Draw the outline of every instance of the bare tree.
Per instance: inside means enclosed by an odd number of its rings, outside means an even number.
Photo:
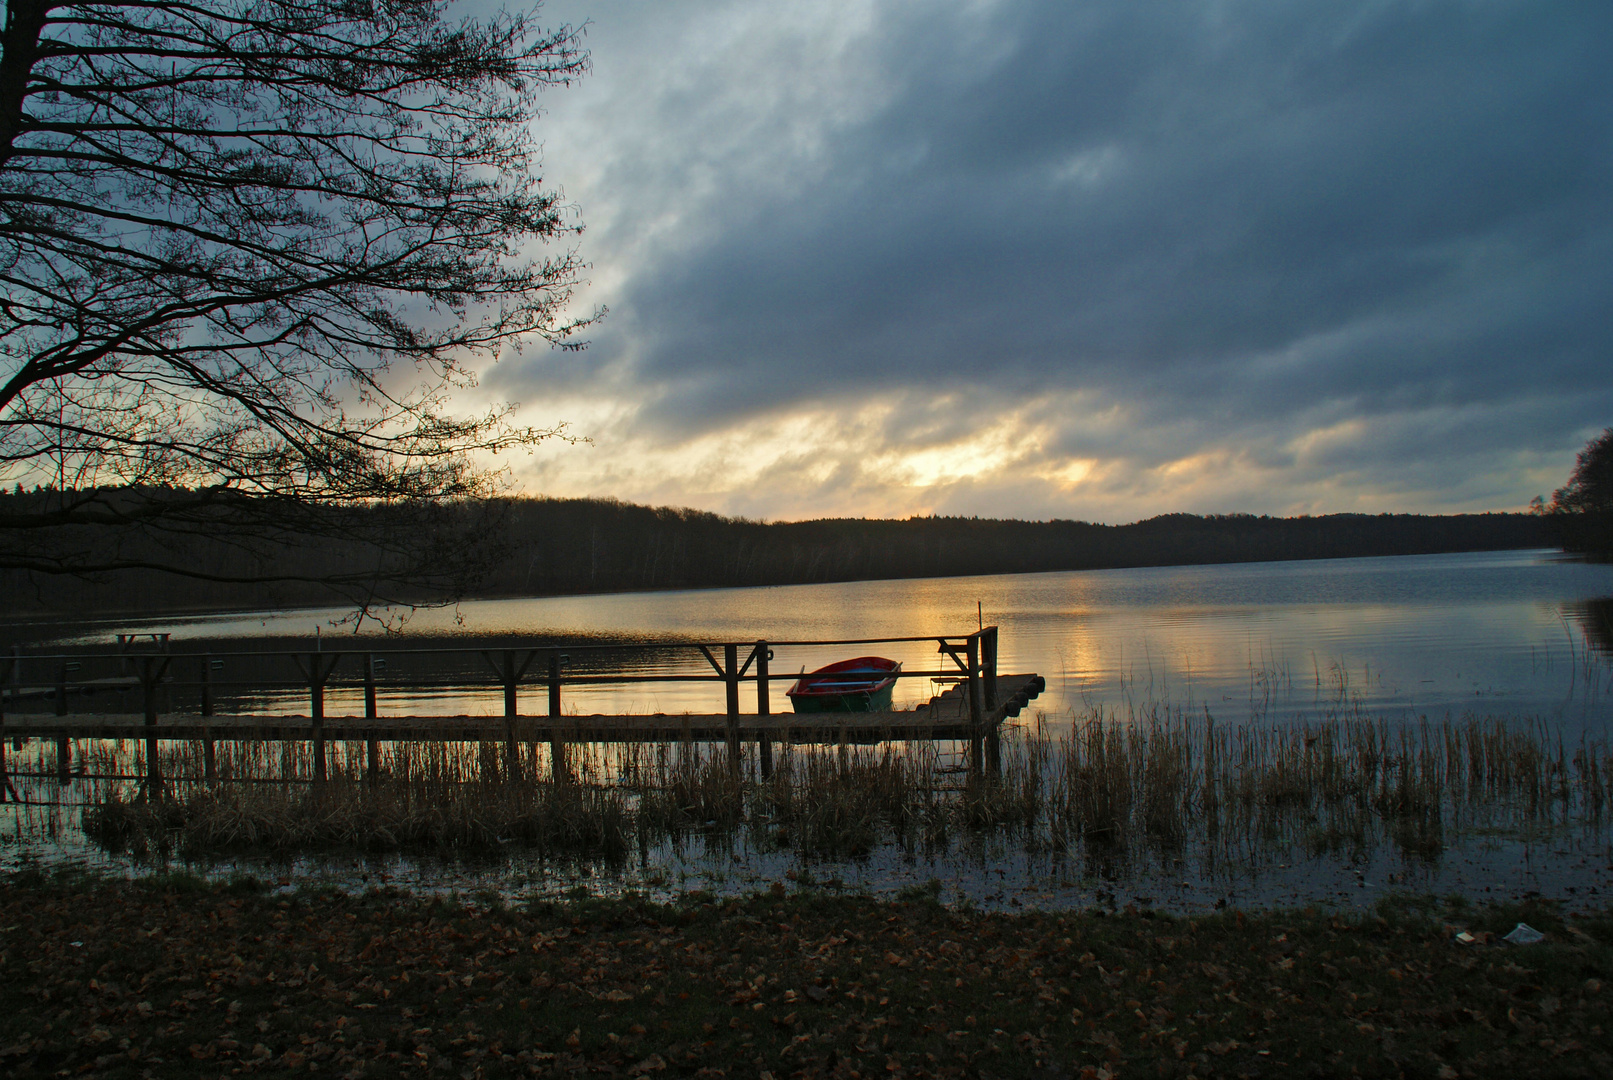
[[[1543,515],[1551,534],[1564,550],[1598,561],[1613,560],[1613,428],[1608,428],[1591,440],[1577,456],[1575,467],[1566,485],[1555,492],[1548,504],[1537,498],[1532,504],[1533,511]]]
[[[495,486],[484,455],[528,445],[561,432],[514,425],[508,407],[455,416],[450,399],[486,358],[530,338],[568,349],[592,317],[569,310],[580,270],[566,207],[536,176],[536,94],[582,76],[588,63],[576,29],[539,30],[531,14],[452,22],[440,0],[212,0],[97,4],[7,0],[0,52],[0,485],[43,489],[51,498],[8,498],[0,508],[0,568],[89,575],[136,567],[229,580],[315,576],[362,598],[382,579],[431,588],[463,585],[462,544],[416,542],[443,522],[470,523],[459,510],[425,522],[402,511],[479,499]],[[285,541],[334,534],[352,557],[316,570],[275,557]],[[255,560],[197,563],[198,537],[257,554]]]

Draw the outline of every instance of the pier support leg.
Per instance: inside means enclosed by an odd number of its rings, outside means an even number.
[[[551,770],[554,783],[570,782],[571,777],[563,737],[557,725],[561,709],[560,657],[557,652],[551,652],[548,657],[549,716],[557,722],[550,730]]]
[[[755,659],[757,667],[757,696],[758,716],[762,729],[759,734],[759,761],[762,780],[769,780],[773,772],[773,752],[771,736],[766,728],[767,720],[770,714],[769,671],[770,652],[765,641],[758,641],[755,646]]]
[[[217,779],[217,774],[215,750],[215,741],[210,737],[211,733],[208,730],[207,735],[203,740],[204,770],[204,780],[213,781]]]
[[[366,654],[364,666],[364,684],[365,716],[367,720],[375,720],[378,716],[376,695],[375,666],[373,654]],[[373,787],[378,779],[378,741],[371,732],[366,739],[366,782]]]
[[[517,741],[517,717],[518,713],[517,686],[518,674],[513,650],[504,650],[504,713],[506,720],[505,775],[508,780],[519,780],[521,776],[521,766]]]
[[[1001,775],[1001,754],[999,730],[999,726],[994,723],[988,728],[985,738],[985,756],[987,775],[996,781]]]
[[[322,680],[315,683],[311,688],[311,712],[313,747],[313,778],[316,785],[323,785],[326,780],[326,745],[324,723],[324,688]],[[318,664],[318,658],[314,657],[314,663]]]
[[[56,738],[56,768],[58,783],[65,784],[71,781],[71,742],[66,736]]]
[[[159,798],[164,790],[159,753],[159,743],[156,731],[158,719],[158,686],[169,664],[168,658],[160,661],[155,657],[142,658],[140,677],[142,686],[146,735],[146,798],[151,799]]]
[[[741,771],[741,747],[739,735],[739,693],[737,645],[729,644],[724,646],[724,656],[726,700],[726,737],[730,777],[737,779]]]
[[[327,681],[343,654],[324,654],[316,652],[308,655],[304,673],[308,680],[310,695],[310,712],[313,746],[313,779],[316,785],[323,785],[327,778],[326,761],[326,742],[324,720],[324,692]]]

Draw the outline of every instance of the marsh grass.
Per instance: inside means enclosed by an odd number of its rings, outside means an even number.
[[[517,779],[509,778],[500,745],[475,743],[396,744],[385,748],[372,781],[358,743],[329,747],[326,783],[313,784],[310,748],[297,744],[219,744],[214,780],[204,781],[200,748],[181,744],[164,750],[162,766],[172,781],[159,798],[147,798],[133,779],[144,770],[139,747],[126,754],[114,744],[85,744],[81,761],[89,789],[81,825],[90,839],[115,852],[293,852],[315,850],[494,852],[514,847],[539,853],[618,859],[696,835],[730,845],[743,836],[763,850],[793,849],[808,857],[857,857],[887,843],[927,854],[984,834],[1015,840],[1031,852],[1099,851],[1112,858],[1197,851],[1244,859],[1287,852],[1356,856],[1386,843],[1411,860],[1434,861],[1464,833],[1538,835],[1565,828],[1602,829],[1613,762],[1605,745],[1587,741],[1571,748],[1546,724],[1474,718],[1398,724],[1355,714],[1296,724],[1230,724],[1157,707],[1120,714],[1099,708],[1055,726],[1042,717],[1004,733],[1000,776],[980,777],[959,766],[959,748],[931,743],[777,747],[772,775],[761,779],[752,753],[736,776],[721,749],[688,743],[570,747],[572,783],[551,783],[546,747],[525,747]],[[43,833],[60,827],[46,813],[26,818]],[[48,773],[47,750],[37,751],[40,773]]]

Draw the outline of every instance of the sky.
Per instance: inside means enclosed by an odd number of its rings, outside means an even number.
[[[607,496],[768,519],[935,514],[1126,522],[1165,513],[1455,512],[1518,509],[1566,482],[1576,451],[1613,419],[1613,4],[1539,0],[1201,0],[823,0],[810,4],[677,0],[550,0],[541,20],[587,25],[592,74],[543,98],[544,173],[585,223],[579,249],[591,267],[579,302],[610,309],[579,355],[532,347],[489,368],[482,388],[535,424],[563,420],[589,443],[550,444],[509,464],[513,487],[530,494]]]

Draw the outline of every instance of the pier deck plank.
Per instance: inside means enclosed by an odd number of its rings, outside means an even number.
[[[11,715],[0,724],[4,737],[136,739],[242,741],[306,741],[314,738],[314,722],[306,715],[229,715],[161,714],[153,727],[139,714]],[[962,686],[952,688],[910,712],[739,715],[738,725],[741,742],[758,742],[762,737],[795,744],[968,739],[980,732],[970,722]],[[572,743],[722,742],[728,736],[728,717],[723,713],[691,714],[516,716],[516,738],[536,742],[556,738]],[[509,720],[501,715],[429,715],[366,717],[326,715],[322,726],[326,741],[504,741],[509,733]],[[982,728],[994,728],[1039,694],[1043,682],[1037,675],[999,675],[996,707],[983,714]]]

